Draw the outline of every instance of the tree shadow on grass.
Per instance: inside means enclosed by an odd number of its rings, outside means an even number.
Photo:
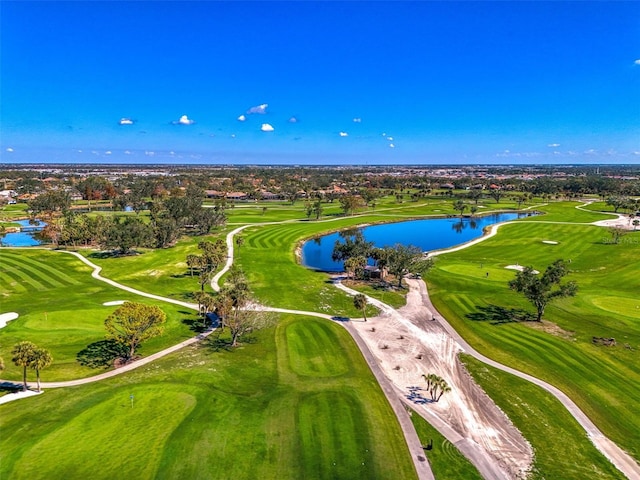
[[[211,322],[207,320],[203,320],[203,318],[199,315],[196,317],[190,317],[182,318],[181,322],[189,327],[190,330],[197,333],[203,333],[208,329]]]
[[[507,308],[491,304],[486,306],[476,306],[478,311],[466,314],[467,318],[474,321],[483,321],[491,323],[493,325],[498,325],[507,323],[522,322],[535,321],[536,317],[531,313],[521,309]]]
[[[183,278],[190,277],[194,279],[194,283],[197,282],[198,278],[198,276],[196,275],[192,275],[188,272],[184,273],[182,273],[178,274],[178,273],[170,275],[171,278],[175,278],[178,279]]]
[[[119,358],[126,357],[128,353],[126,346],[119,344],[113,340],[102,340],[90,344],[84,349],[79,352],[76,357],[77,361],[82,365],[92,368],[108,368],[114,365],[115,360]]]
[[[7,381],[0,383],[0,392],[16,393],[17,392],[22,391],[23,387],[22,383],[16,383],[8,381]]]
[[[118,250],[114,250],[112,251],[105,251],[93,252],[88,255],[89,258],[104,259],[111,258],[115,258],[139,255],[143,253],[134,250],[130,250],[124,253]]]
[[[223,330],[218,330],[212,334],[204,340],[201,344],[210,349],[210,350],[214,352],[218,352],[223,351],[232,352],[233,350],[231,339],[228,335],[223,334]]]
[[[229,332],[221,329],[220,328],[206,338],[201,344],[213,352],[219,352],[223,351],[230,352],[234,352],[240,346],[254,344],[258,342],[258,337],[252,333],[242,335],[238,340],[238,347],[233,347],[231,338]]]

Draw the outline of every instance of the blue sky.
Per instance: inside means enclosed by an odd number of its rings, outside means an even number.
[[[4,1],[0,3],[1,66],[0,162],[254,163],[390,164],[395,163],[640,163],[640,2],[371,2],[205,2]]]

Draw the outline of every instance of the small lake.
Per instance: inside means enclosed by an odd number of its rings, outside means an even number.
[[[475,218],[445,218],[416,220],[368,226],[361,229],[366,240],[372,242],[377,247],[392,246],[396,244],[413,245],[419,247],[425,252],[447,248],[462,244],[482,236],[483,228],[495,224],[531,215],[531,213],[501,213]],[[302,249],[302,264],[310,268],[331,272],[339,272],[344,271],[342,262],[335,262],[330,258],[336,241],[344,241],[337,232],[304,242]]]
[[[17,223],[21,225],[21,227],[26,227],[31,230],[27,232],[22,232],[8,233],[3,236],[0,236],[0,243],[2,246],[13,247],[37,246],[43,243],[33,236],[36,233],[44,228],[45,223],[40,221],[39,225],[31,225],[29,220],[19,220],[12,223]]]

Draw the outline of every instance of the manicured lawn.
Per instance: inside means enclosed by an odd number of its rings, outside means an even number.
[[[140,249],[138,254],[134,255],[110,257],[91,250],[79,250],[90,260],[103,268],[102,275],[125,285],[144,291],[185,301],[189,301],[192,293],[200,289],[197,273],[192,278],[186,263],[186,257],[190,254],[198,255],[203,252],[196,247],[200,241],[212,241],[219,237],[224,238],[227,231],[223,230],[217,233],[206,236],[193,237],[185,236],[173,247],[165,249]]]
[[[143,356],[179,342],[194,335],[185,322],[196,318],[195,313],[181,307],[140,297],[110,286],[91,277],[91,269],[72,256],[64,253],[44,250],[20,250],[3,248],[0,252],[0,294],[2,298],[0,313],[15,312],[19,314],[19,318],[10,322],[0,330],[0,354],[5,360],[6,369],[2,373],[3,378],[17,380],[22,378],[22,370],[12,364],[10,351],[15,343],[26,339],[51,351],[55,362],[42,373],[43,381],[54,381],[89,376],[101,371],[81,366],[76,360],[77,354],[91,343],[105,339],[104,321],[118,306],[102,306],[105,301],[126,300],[158,305],[167,315],[164,334],[145,343],[139,351]],[[30,372],[29,379],[35,379],[34,373]]]
[[[349,287],[360,292],[377,299],[395,308],[403,307],[406,303],[406,296],[407,290],[399,290],[396,288],[397,282],[394,281],[394,285],[384,285],[384,283],[374,284],[370,284],[369,282],[349,281],[345,281],[344,284]]]
[[[410,412],[412,421],[422,445],[426,445],[432,442],[433,449],[424,451],[430,464],[436,480],[456,480],[460,479],[469,480],[482,480],[482,477],[475,467],[462,455],[458,449],[425,420],[415,412]]]
[[[636,353],[640,347],[640,303],[638,295],[638,274],[640,263],[640,232],[625,236],[630,241],[616,245],[606,244],[606,230],[594,226],[518,223],[502,227],[496,236],[471,248],[439,257],[428,279],[431,296],[436,306],[463,336],[477,349],[488,356],[550,382],[565,391],[609,437],[634,456],[640,459],[640,388],[640,362]],[[491,305],[532,311],[533,307],[521,296],[508,289],[508,281],[514,277],[514,272],[503,267],[511,264],[530,265],[541,271],[558,257],[570,261],[571,279],[579,284],[578,296],[551,303],[543,317],[553,323],[541,330],[537,324],[505,323],[472,320],[466,315],[481,313],[481,309]],[[606,347],[593,345],[592,337],[616,338],[617,347]],[[558,241],[558,245],[543,244],[542,240]],[[561,329],[552,329],[554,323]]]
[[[40,396],[4,405],[0,420],[1,478],[36,479],[67,478],[71,479],[154,478],[224,479],[232,478],[261,479],[409,479],[416,478],[397,420],[363,359],[346,331],[338,325],[312,318],[284,317],[276,327],[260,332],[238,349],[217,348],[215,341],[185,349],[144,368],[104,382],[66,389],[50,390]],[[296,356],[307,337],[319,335],[311,356]],[[293,364],[304,357],[306,365]]]
[[[556,398],[536,386],[514,376],[487,366],[469,356],[463,355],[462,359],[473,377],[509,417],[532,445],[535,455],[534,464],[530,475],[531,480],[556,479],[570,480],[595,479],[622,479],[626,478],[592,445],[585,432]]]
[[[596,212],[585,211],[574,207],[583,205],[583,202],[576,202],[563,201],[559,202],[551,202],[534,209],[545,212],[545,215],[529,218],[528,221],[545,222],[549,221],[560,222],[585,223],[590,223],[596,221],[614,218],[610,215],[607,215]],[[588,209],[587,206],[582,208]]]
[[[28,206],[26,203],[17,203],[10,205],[6,205],[0,209],[0,221],[11,221],[15,219],[24,218],[28,216],[27,212]]]

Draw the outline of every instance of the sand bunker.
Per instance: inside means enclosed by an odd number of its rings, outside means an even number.
[[[543,244],[556,245],[560,243],[556,241],[547,240],[543,240],[542,242]]]
[[[520,265],[509,265],[503,268],[508,269],[521,271],[524,271],[524,267]],[[537,274],[541,273],[540,272],[536,270],[532,270],[532,273]]]
[[[17,319],[19,316],[19,314],[15,312],[9,312],[1,314],[0,315],[0,328],[4,328],[10,320],[11,321]]]
[[[124,304],[126,302],[123,300],[119,300],[115,301],[112,301],[103,303],[103,306],[115,306]]]

